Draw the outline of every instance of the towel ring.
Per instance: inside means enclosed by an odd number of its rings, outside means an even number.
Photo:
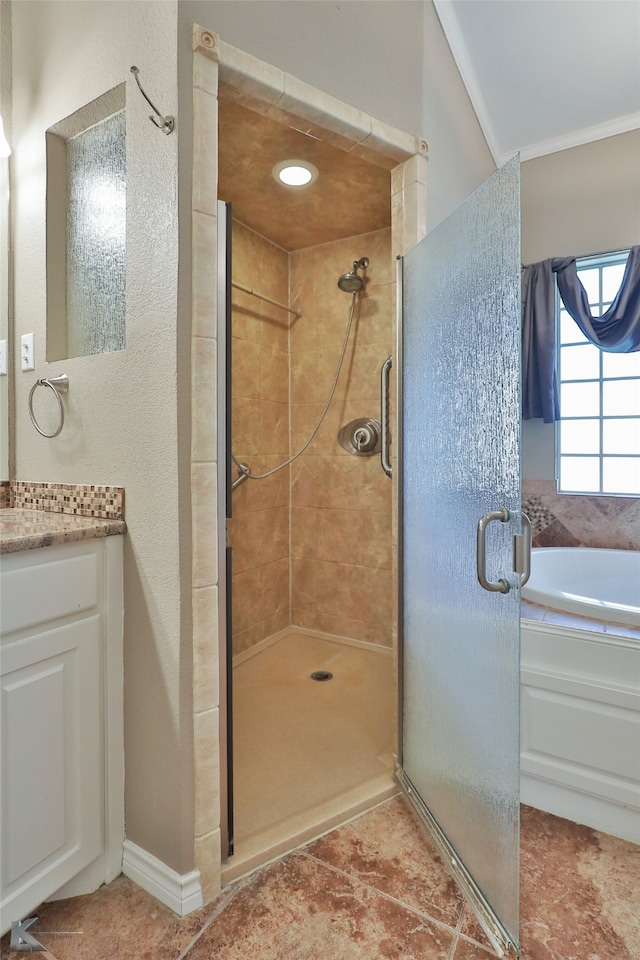
[[[69,377],[65,374],[50,379],[44,378],[37,379],[30,391],[28,401],[28,408],[31,421],[37,431],[45,438],[53,438],[59,435],[64,425],[64,409],[61,393],[67,393],[69,388]],[[49,434],[43,431],[37,422],[33,410],[33,396],[38,386],[44,386],[52,390],[57,400],[59,407],[60,419],[60,423],[55,432]]]

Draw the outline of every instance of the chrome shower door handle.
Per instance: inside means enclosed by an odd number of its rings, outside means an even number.
[[[514,571],[520,574],[520,587],[524,586],[529,579],[531,571],[531,558],[532,536],[530,519],[526,513],[521,512],[521,517],[523,533],[514,536],[513,567]]]
[[[380,419],[381,425],[381,462],[382,468],[386,475],[392,477],[392,469],[389,458],[389,451],[390,441],[388,417],[389,393],[389,376],[392,365],[392,358],[390,355],[384,362],[381,369],[381,415]]]
[[[477,577],[480,584],[486,591],[505,593],[509,592],[510,587],[508,582],[502,578],[495,582],[489,581],[486,575],[486,531],[488,524],[494,521],[508,522],[510,518],[509,510],[504,507],[498,510],[487,513],[480,518],[477,527]]]

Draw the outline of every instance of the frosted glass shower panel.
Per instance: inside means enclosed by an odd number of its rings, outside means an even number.
[[[519,164],[516,159],[502,168],[404,258],[403,275],[403,769],[514,943],[518,935],[519,702],[519,586],[512,564],[512,535],[519,532],[520,483],[519,470],[519,293],[520,267]],[[478,582],[476,566],[476,529],[481,516],[506,506],[513,520],[489,525],[486,544],[488,579],[506,578],[512,584],[508,594],[486,592]]]
[[[124,85],[119,85],[47,130],[47,361],[122,350],[126,346],[125,306],[126,242],[126,122]]]
[[[126,167],[125,138],[125,111],[119,112],[71,139],[67,143],[67,260],[66,267],[67,345],[68,357],[100,353],[123,349],[125,344]]]

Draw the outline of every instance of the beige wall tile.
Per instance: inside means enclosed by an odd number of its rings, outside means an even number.
[[[194,129],[198,133],[193,145],[193,181],[192,210],[215,216],[217,211],[217,197],[218,103],[216,97],[199,88],[193,88]]]
[[[212,282],[211,264],[217,256],[217,216],[193,211],[192,219],[192,335],[200,337],[213,337],[217,336],[216,323],[216,284]]]
[[[219,713],[218,708],[194,714],[194,746],[196,775],[195,786],[195,833],[196,837],[208,834],[220,825],[220,780],[219,757]]]
[[[220,830],[217,829],[206,835],[195,839],[195,862],[200,874],[203,897],[205,903],[209,902],[219,894],[221,889],[221,839]]]
[[[261,404],[262,420],[262,431],[258,443],[258,452],[266,454],[279,454],[285,461],[289,454],[289,407],[287,403],[281,403],[263,400]]]
[[[249,650],[267,636],[264,632],[265,626],[265,621],[259,621],[244,630],[239,631],[234,629],[232,641],[233,655],[234,657]]]
[[[363,524],[361,562],[363,566],[378,569],[392,569],[393,536],[392,531],[392,517],[391,512],[380,513],[369,511],[362,514]]]
[[[228,529],[229,543],[232,548],[232,560],[234,576],[256,567],[259,565],[255,543],[256,519],[257,513],[242,512],[234,507],[234,515],[228,522]]]
[[[263,604],[263,609],[266,619],[284,610],[288,610],[289,604],[289,595],[290,579],[289,574],[290,568],[289,557],[288,556],[267,564],[262,568],[263,574],[262,584]]]
[[[218,586],[212,586],[193,590],[193,614],[194,672],[193,704],[194,714],[219,706],[218,649],[217,645],[218,627]]]
[[[290,413],[291,421],[290,425],[291,433],[291,449],[294,453],[298,452],[311,436],[320,418],[325,404],[315,401],[313,402],[298,402],[292,403]],[[319,447],[315,437],[307,449],[309,457],[319,452]]]
[[[291,585],[292,605],[301,608],[315,608],[317,600],[317,576],[318,566],[317,561],[297,558],[293,558],[291,562]]]
[[[339,636],[352,638],[388,647],[392,646],[392,630],[390,624],[362,621],[354,619],[341,617],[312,610],[307,619],[313,621],[306,624],[299,624],[310,629],[314,629]]]
[[[263,347],[260,366],[260,395],[263,400],[269,400],[289,404],[289,354],[287,349],[283,350],[276,347]]]
[[[316,346],[316,325],[313,321],[311,311],[304,311],[303,315],[297,318],[292,318],[289,331],[289,345],[291,354],[302,352],[315,350]],[[314,304],[310,297],[305,303],[305,307]]]
[[[320,514],[315,508],[299,507],[293,506],[291,510],[291,556],[299,558],[316,559],[318,548],[318,526]]]
[[[216,585],[218,577],[217,552],[217,488],[216,463],[193,463],[191,469],[192,501],[192,511],[198,522],[193,524],[192,544],[193,566],[193,587],[200,587]]]
[[[381,364],[391,351],[395,309],[390,230],[386,230],[290,254],[288,288],[304,316],[290,322],[291,357],[277,349],[261,325],[270,307],[244,311],[237,329],[245,344],[237,347],[236,367],[237,399],[234,405],[234,446],[256,473],[275,465],[282,457],[298,450],[308,439],[316,425],[330,391],[349,318],[351,299],[337,291],[337,277],[350,268],[353,259],[365,254],[371,260],[366,291],[355,314],[350,343],[332,406],[308,451],[291,468],[291,530],[284,502],[288,469],[279,478],[244,483],[234,496],[234,517],[231,528],[238,596],[244,609],[234,618],[237,649],[261,640],[275,605],[282,603],[282,587],[291,551],[291,602],[294,609],[307,611],[316,604],[317,581],[320,576],[325,599],[324,614],[357,624],[358,636],[375,634],[376,642],[384,642],[389,631],[373,628],[359,610],[358,592],[371,599],[371,590],[359,590],[366,570],[388,570],[391,560],[390,486],[375,456],[373,464],[351,456],[338,444],[338,430],[357,416],[379,416],[379,374]],[[240,224],[234,223],[234,241],[237,252],[234,272],[242,281],[270,295],[287,296],[281,291],[283,258],[280,251]],[[384,597],[368,620],[384,623],[390,604]],[[288,374],[284,366],[290,362],[291,379],[290,432],[289,439]],[[259,603],[255,591],[268,588],[271,593]],[[323,568],[308,562],[317,558],[324,560]],[[281,584],[275,591],[271,585],[272,576]],[[251,570],[254,578],[241,578]],[[252,403],[259,395],[265,402]]]
[[[356,108],[342,102],[285,72],[283,95],[278,102],[278,106],[298,117],[318,125],[323,132],[322,137],[330,142],[339,142],[340,148],[347,150],[350,144],[360,143],[371,135],[371,117]],[[340,141],[331,141],[326,133],[334,133]]]
[[[272,508],[276,506],[286,506],[289,502],[289,467],[285,467],[269,477],[258,480],[249,480],[235,490],[233,496],[233,506],[234,516],[241,515],[244,511],[253,512]],[[237,450],[233,450],[240,461],[251,459],[250,467],[255,475],[260,476],[281,465],[282,457],[278,456],[254,455],[250,457],[244,452]]]
[[[211,462],[217,460],[217,408],[216,385],[217,381],[216,358],[216,340],[192,337],[192,401],[191,424],[191,461]]]
[[[316,600],[318,612],[339,616],[356,618],[359,613],[362,619],[362,602],[360,598],[360,589],[363,581],[362,568],[347,564],[336,564],[319,560],[315,565],[316,579]]]
[[[233,625],[234,633],[239,633],[259,622],[264,618],[261,612],[262,594],[262,567],[254,567],[232,576],[233,606]]]
[[[195,51],[193,59],[193,86],[202,89],[213,96],[217,96],[218,90],[218,62],[200,51]],[[197,40],[194,36],[194,43],[201,42],[202,33],[199,29]],[[215,44],[216,40],[215,35],[211,35]]]
[[[234,634],[233,639],[233,655],[236,656],[250,649],[258,643],[289,626],[291,622],[288,603],[286,609],[281,610],[241,632]]]
[[[357,333],[357,345],[375,343],[383,345],[388,354],[395,350],[394,338],[395,332],[396,286],[395,282],[387,284],[376,284],[367,288],[365,293],[361,298],[358,314]]]
[[[262,539],[262,546],[260,554],[266,564],[289,556],[289,507],[278,507],[262,514],[263,524],[259,532]],[[269,515],[267,521],[267,512]]]
[[[262,349],[260,345],[249,340],[232,337],[232,389],[234,401],[239,398],[262,399],[261,380],[260,372],[261,368],[261,353]]]
[[[261,341],[265,347],[272,347],[288,354],[289,327],[294,316],[283,310],[263,302],[261,306],[261,322],[260,331]],[[277,298],[282,302],[287,302],[286,287],[285,286]]]
[[[359,256],[367,256],[370,262],[365,274],[367,281],[367,285],[383,284],[392,282],[395,278],[395,264],[391,251],[391,229],[383,229],[357,238],[363,251]]]
[[[360,563],[362,552],[363,525],[364,517],[363,513],[358,511],[326,509],[318,511],[319,515],[317,529],[317,556],[319,560],[330,561],[337,564],[348,564],[355,565]]]
[[[318,367],[317,352],[313,350],[295,352],[291,357],[291,394],[293,402],[308,404],[322,399],[323,394],[317,395]]]
[[[240,94],[256,102],[276,103],[281,97],[284,90],[284,71],[258,59],[250,54],[217,38],[219,52],[219,80]]]
[[[289,303],[291,307],[302,311],[302,316],[306,318],[310,301],[315,297],[315,260],[318,248],[313,247],[303,250],[293,251],[289,257],[290,276],[289,281]]]
[[[309,456],[301,458],[291,465],[291,499],[292,505],[314,507],[318,505],[317,496],[317,468],[318,458]]]

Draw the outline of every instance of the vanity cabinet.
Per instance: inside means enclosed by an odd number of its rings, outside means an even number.
[[[53,895],[68,896],[89,892],[120,874],[124,827],[123,804],[122,656],[122,535],[4,554],[0,561],[1,594],[0,699],[1,884],[0,911],[2,933]]]

